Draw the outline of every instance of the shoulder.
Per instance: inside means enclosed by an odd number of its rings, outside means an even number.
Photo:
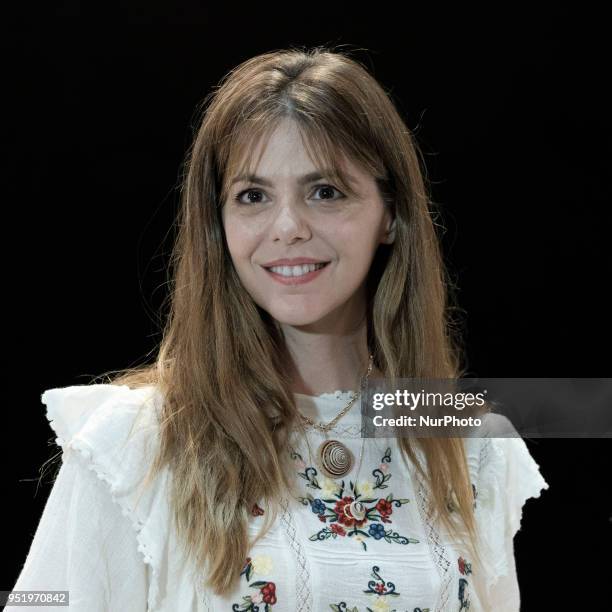
[[[52,429],[56,435],[56,442],[62,449],[64,455],[75,453],[80,454],[89,467],[108,483],[113,493],[118,494],[129,491],[145,477],[157,450],[159,442],[159,417],[162,399],[157,387],[150,386],[133,389],[125,385],[97,384],[72,386],[46,389],[41,396],[41,401],[46,407],[46,416]]]
[[[129,519],[134,529],[138,547],[144,562],[151,566],[153,575],[150,597],[152,602],[156,597],[156,585],[163,553],[167,543],[170,521],[170,514],[167,502],[168,470],[164,469],[150,481],[146,479],[159,444],[159,417],[162,405],[162,397],[155,385],[133,389],[125,385],[97,384],[72,386],[46,389],[40,399],[46,407],[46,416],[56,436],[56,443],[62,447],[64,462],[69,457],[79,458],[75,464],[94,473],[98,480],[104,483],[103,490]]]
[[[126,385],[96,384],[94,385],[79,385],[46,389],[41,396],[41,401],[46,407],[46,415],[52,428],[56,434],[56,442],[64,449],[74,447],[80,441],[91,444],[98,442],[109,436],[116,438],[117,434],[132,433],[134,428],[147,429],[150,433],[154,430],[161,405],[161,396],[155,385],[133,389]]]

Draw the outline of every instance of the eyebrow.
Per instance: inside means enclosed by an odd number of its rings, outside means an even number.
[[[235,177],[230,184],[232,185],[238,182],[243,181],[255,184],[260,184],[266,186],[272,186],[272,182],[268,180],[253,174],[243,174]],[[327,177],[332,173],[322,173],[318,171],[315,171],[302,176],[298,180],[299,185],[304,185]],[[346,175],[348,180],[353,180],[351,176]]]

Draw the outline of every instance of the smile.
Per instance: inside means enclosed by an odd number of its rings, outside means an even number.
[[[321,272],[330,262],[316,264],[305,264],[294,266],[273,266],[269,268],[263,267],[273,279],[284,284],[299,284],[309,282],[319,276]]]

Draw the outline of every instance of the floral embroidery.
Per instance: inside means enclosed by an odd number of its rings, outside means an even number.
[[[458,562],[459,570],[462,575],[467,575],[472,573],[471,564],[466,561],[463,557],[459,557]]]
[[[459,610],[469,609],[470,605],[469,597],[468,597],[466,588],[468,584],[467,580],[462,577],[459,581],[459,595],[458,593],[459,598],[460,606]]]
[[[260,516],[264,514],[264,510],[256,503],[252,506],[251,513],[254,516]]]
[[[362,592],[376,596],[371,605],[365,608],[366,612],[396,612],[396,610],[391,608],[388,597],[397,597],[401,594],[395,590],[395,584],[391,582],[386,582],[379,574],[380,568],[377,566],[373,566],[371,575],[376,579],[368,581],[368,588]],[[359,612],[359,608],[355,606],[348,608],[346,602],[343,601],[337,604],[330,604],[330,608],[335,612]],[[413,612],[429,612],[429,608],[414,608]]]
[[[276,590],[276,583],[265,580],[257,580],[249,584],[249,587],[257,589],[256,593],[242,597],[242,604],[234,603],[232,606],[232,612],[259,612],[261,607],[257,604],[264,604],[263,611],[269,612],[272,606],[277,603]],[[262,555],[252,558],[248,556],[244,567],[240,574],[245,576],[246,580],[250,581],[253,574],[265,575],[271,573],[273,569],[273,562],[271,557],[267,555]]]
[[[391,449],[387,448],[379,466],[371,472],[375,483],[368,480],[357,483],[349,482],[348,490],[345,490],[345,480],[340,483],[324,476],[318,479],[318,471],[313,466],[307,466],[300,455],[294,451],[290,454],[298,470],[298,475],[307,481],[306,487],[320,491],[320,497],[313,497],[310,493],[297,499],[304,505],[308,505],[321,522],[330,524],[308,538],[312,541],[320,541],[332,538],[350,536],[367,550],[366,539],[384,540],[390,543],[395,542],[400,544],[419,543],[419,540],[400,535],[391,528],[386,529],[382,523],[392,523],[391,517],[394,507],[398,508],[405,504],[409,503],[410,499],[394,499],[392,492],[385,497],[378,498],[373,495],[374,490],[388,488],[387,483],[391,477],[389,466],[391,459]]]
[[[470,608],[470,603],[468,590],[469,584],[468,580],[464,578],[459,578],[459,589],[458,596],[460,604],[459,610],[466,610]],[[464,576],[472,574],[471,562],[470,564],[462,557],[458,557],[458,566],[460,574]]]

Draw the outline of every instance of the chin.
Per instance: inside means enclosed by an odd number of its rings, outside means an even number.
[[[295,327],[302,327],[312,325],[316,323],[321,320],[321,316],[302,316],[294,314],[292,315],[279,315],[277,316],[272,313],[271,316],[277,321],[281,324],[285,325],[289,325]]]
[[[323,319],[326,313],[322,311],[312,312],[300,312],[297,308],[280,310],[277,308],[266,308],[267,312],[277,321],[281,324],[297,327],[307,326],[315,324]]]

